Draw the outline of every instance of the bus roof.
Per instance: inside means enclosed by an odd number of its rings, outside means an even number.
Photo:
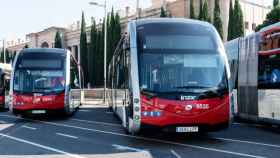
[[[24,49],[20,52],[23,53],[38,53],[36,52],[45,53],[64,53],[62,54],[66,53],[66,50],[65,49],[51,48],[25,48],[27,49]]]
[[[213,27],[212,24],[211,24],[207,22],[196,20],[180,18],[144,18],[146,19],[132,20],[136,22],[136,25],[142,25],[152,23],[178,23],[195,24],[205,26],[209,27],[209,26]]]

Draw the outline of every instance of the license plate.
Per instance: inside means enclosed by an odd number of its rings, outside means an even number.
[[[176,127],[176,132],[179,133],[183,133],[194,132],[198,132],[198,130],[199,130],[197,126],[193,126],[195,127]]]
[[[44,110],[32,110],[32,114],[45,114],[47,112]]]

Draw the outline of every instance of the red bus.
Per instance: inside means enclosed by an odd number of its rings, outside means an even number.
[[[214,27],[209,23],[193,20],[170,18],[162,19],[144,19],[129,22],[127,33],[121,40],[109,66],[109,90],[107,94],[109,97],[109,105],[122,121],[122,125],[126,128],[129,133],[137,133],[141,129],[147,127],[155,127],[164,131],[177,132],[190,132],[211,131],[223,129],[228,127],[230,120],[229,90],[228,81],[230,75],[228,62],[222,41]]]
[[[63,111],[65,114],[70,115],[74,112],[76,108],[80,106],[81,102],[81,75],[79,66],[74,58],[69,51],[62,49],[25,49],[18,53],[14,62],[10,90],[11,102],[10,109],[15,115],[36,114],[45,114],[52,111]]]

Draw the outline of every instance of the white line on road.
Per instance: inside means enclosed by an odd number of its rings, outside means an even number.
[[[69,157],[80,158],[85,158],[78,155],[74,154],[73,154],[57,149],[47,146],[36,143],[29,141],[19,138],[0,133],[0,136],[8,138],[12,140],[13,140],[23,143],[38,147],[43,149],[51,151],[65,155]]]
[[[120,124],[110,123],[95,121],[86,120],[78,119],[73,119],[75,118],[69,120],[75,120],[76,121],[88,123],[97,124],[106,125],[120,127],[121,125]]]
[[[66,134],[60,133],[55,133],[58,135],[70,138],[77,139],[78,139],[78,137]]]
[[[148,150],[144,150],[136,148],[126,146],[115,144],[111,145],[118,150],[124,151],[127,150],[137,152],[141,152],[142,153],[147,157],[152,158],[153,157]]]
[[[26,120],[30,120],[39,122],[51,125],[55,125],[56,126],[72,128],[77,129],[94,132],[108,134],[115,135],[119,136],[132,138],[155,142],[161,143],[174,145],[192,148],[206,150],[210,151],[217,152],[234,155],[246,157],[257,158],[264,158],[266,157],[254,155],[242,153],[231,151],[214,148],[206,147],[201,146],[197,145],[186,144],[169,141],[161,140],[153,138],[150,138],[139,136],[128,135],[121,133],[106,131],[95,129],[87,128],[76,126],[58,123],[43,121],[28,119],[24,119]],[[23,119],[23,118],[6,115],[0,115],[0,116],[14,118]]]
[[[177,158],[182,158],[178,153],[173,150],[171,150],[171,153]]]
[[[90,110],[80,109],[79,112],[90,112]]]
[[[32,130],[37,130],[37,128],[32,127],[24,125],[22,126],[21,127]]]
[[[227,138],[223,138],[217,137],[219,138],[214,137],[214,139],[228,141],[236,142],[243,143],[251,144],[258,145],[266,146],[271,147],[280,148],[280,145],[269,144],[256,142],[248,141],[233,139]]]
[[[120,145],[116,144],[111,145],[116,148],[118,150],[128,150],[138,152],[146,152],[148,151],[136,148],[125,146]]]

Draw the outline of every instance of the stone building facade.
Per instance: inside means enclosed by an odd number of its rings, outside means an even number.
[[[7,48],[12,52],[16,52],[23,48],[26,44],[30,47],[34,48],[39,47],[48,47],[50,48],[54,46],[54,41],[56,32],[59,31],[61,35],[63,43],[63,48],[68,48],[79,61],[80,57],[80,49],[79,45],[80,41],[80,22],[76,22],[76,27],[67,28],[51,27],[39,32],[35,33],[31,33],[26,35],[27,42],[13,45]],[[151,0],[153,5],[149,8],[143,10],[139,9],[139,14],[141,18],[159,17],[160,13],[160,8],[163,7],[167,10],[168,14],[170,14],[174,17],[185,18],[189,18],[190,12],[190,0]],[[244,17],[245,30],[247,34],[253,32],[253,29],[264,20],[266,15],[270,10],[271,8],[267,7],[262,4],[253,3],[246,0],[239,0],[243,11]],[[227,34],[228,23],[229,17],[229,6],[230,0],[220,0],[221,16],[223,22],[224,36],[226,40]],[[130,20],[135,18],[135,14],[130,14],[128,6],[125,10],[125,14],[121,19],[122,26],[124,31],[126,23]],[[215,0],[207,0],[209,7],[209,12],[213,20],[214,4]],[[200,0],[193,0],[196,16],[198,16],[199,10]],[[87,27],[88,43],[90,40],[90,27]]]

